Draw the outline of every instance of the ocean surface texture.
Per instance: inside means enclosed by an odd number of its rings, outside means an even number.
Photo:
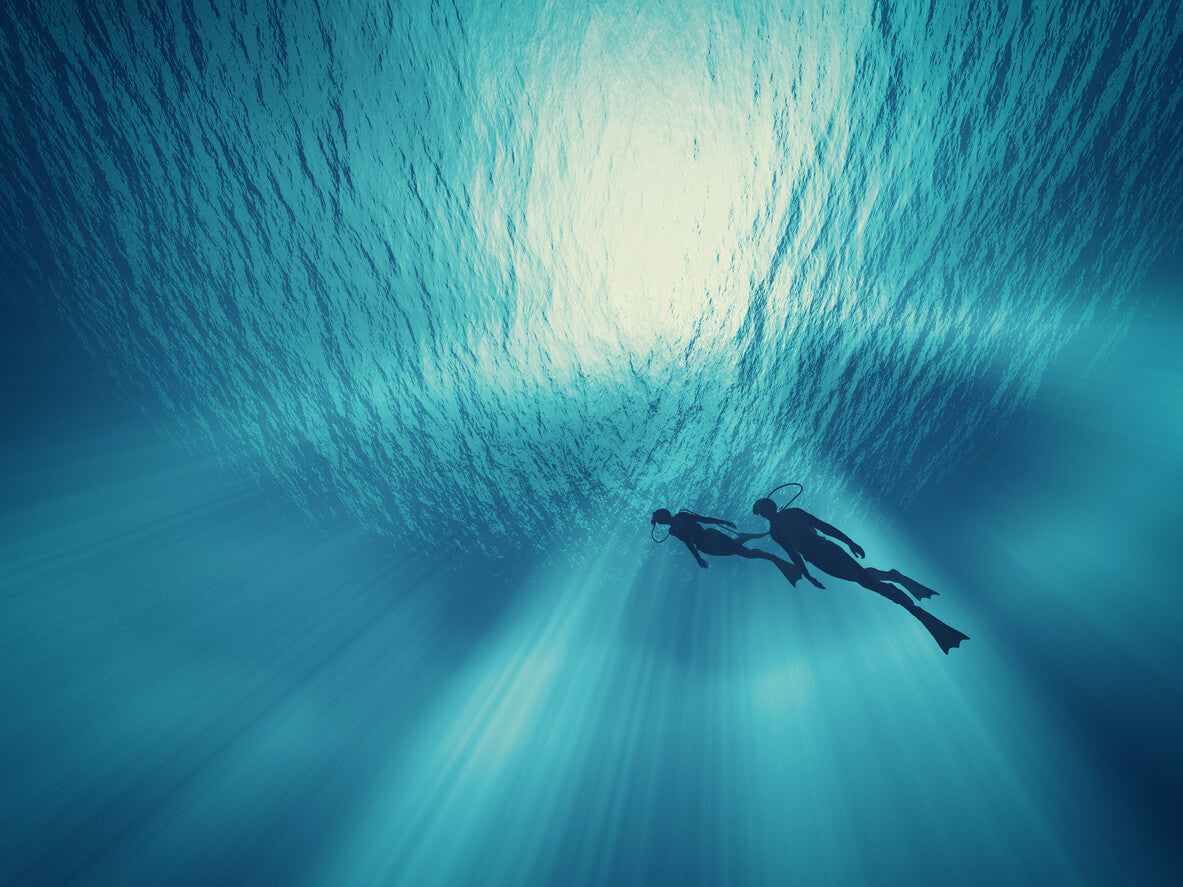
[[[32,884],[1178,884],[1183,780],[1183,554],[1176,538],[1183,492],[1183,6],[1178,2],[411,2],[5,2],[0,9],[0,231],[5,311],[0,570],[0,882]],[[677,542],[652,544],[648,516],[658,506],[724,516],[753,531],[752,501],[787,480],[806,486],[798,504],[845,529],[882,569],[897,568],[939,588],[930,610],[972,638],[947,658],[899,607],[840,579],[793,589],[766,563],[718,558],[703,572]]]
[[[416,550],[502,555],[550,549],[574,527],[595,532],[691,489],[702,508],[740,508],[774,485],[796,478],[845,514],[869,499],[898,504],[996,430],[1037,392],[1048,363],[1085,323],[1122,328],[1133,285],[1179,228],[1180,202],[1161,199],[1161,177],[1177,183],[1183,157],[1163,126],[1178,119],[1178,4],[843,5],[525,5],[197,4],[10,8],[5,14],[6,142],[20,148],[4,175],[4,202],[21,208],[16,235],[44,246],[25,263],[32,288],[59,309],[128,389],[176,419],[178,428],[281,482],[314,512],[344,513]]]

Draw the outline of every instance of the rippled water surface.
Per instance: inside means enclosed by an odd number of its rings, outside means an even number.
[[[1177,144],[1163,129],[1177,116],[1178,5],[1005,4],[991,9],[879,4],[330,4],[197,4],[12,9],[7,12],[5,141],[19,147],[3,176],[4,200],[21,209],[17,233],[47,244],[23,269],[132,392],[241,464],[279,479],[314,513],[344,513],[417,549],[432,548],[421,527],[495,556],[551,547],[574,526],[596,531],[678,496],[703,509],[745,510],[757,493],[790,478],[805,481],[833,514],[854,511],[869,499],[898,503],[989,438],[1038,391],[1046,366],[1085,323],[1122,328],[1133,286],[1179,226],[1178,201],[1162,201],[1154,183],[1179,180]]]
[[[1183,6],[1178,2],[457,3],[6,0],[0,13],[0,884],[628,885],[1178,884],[1183,826],[1183,550],[1177,542],[1183,482]],[[767,562],[715,557],[703,571],[678,543],[652,544],[648,516],[658,505],[720,515],[753,529],[752,499],[786,480],[806,485],[801,504],[857,539],[873,568],[897,568],[940,591],[924,607],[970,637],[947,657],[908,613],[850,582],[791,588]]]

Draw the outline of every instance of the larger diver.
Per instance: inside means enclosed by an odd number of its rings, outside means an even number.
[[[906,609],[928,630],[946,654],[968,637],[917,606],[900,588],[906,589],[918,602],[937,593],[896,570],[885,571],[862,566],[853,557],[864,558],[864,550],[842,532],[800,508],[778,507],[770,497],[774,490],[769,495],[756,501],[751,509],[753,513],[768,520],[770,537],[782,547],[802,574],[818,587],[824,587],[808,571],[805,560],[835,577],[858,583]],[[846,545],[851,550],[849,554],[825,536],[830,536]],[[794,483],[781,486],[802,486]]]

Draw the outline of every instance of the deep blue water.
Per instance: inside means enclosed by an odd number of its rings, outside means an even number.
[[[1183,550],[1176,540],[1183,492],[1183,7],[1178,3],[1003,3],[969,9],[883,4],[176,4],[12,4],[0,9],[4,324],[0,588],[0,882],[41,884],[1178,883],[1183,779]],[[846,529],[876,567],[898,567],[941,591],[929,608],[972,638],[946,658],[908,614],[854,584],[791,588],[767,564],[717,559],[703,572],[677,543],[653,544],[647,517],[659,505],[727,516],[752,529],[751,500],[788,479],[807,486],[799,504]]]

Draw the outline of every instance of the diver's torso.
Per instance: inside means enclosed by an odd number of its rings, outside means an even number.
[[[697,521],[683,513],[673,516],[670,526],[670,534],[685,542],[694,543],[703,529]]]
[[[800,551],[808,547],[819,538],[817,534],[810,525],[790,512],[780,512],[770,524],[770,537],[787,550]]]

